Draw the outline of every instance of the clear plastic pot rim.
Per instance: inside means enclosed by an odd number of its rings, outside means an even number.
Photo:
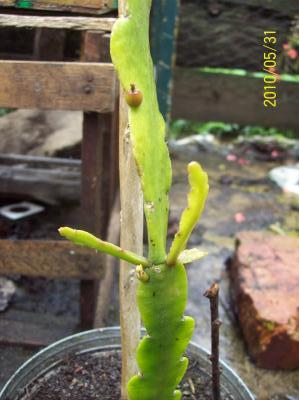
[[[92,352],[97,352],[121,349],[120,336],[120,327],[106,327],[78,333],[60,340],[43,349],[23,363],[12,376],[3,388],[0,394],[0,400],[14,400],[19,394],[28,384],[54,367],[69,354],[82,354]],[[235,396],[236,400],[254,400],[254,397],[241,379],[225,362],[221,361],[221,386],[223,390]],[[200,367],[206,374],[210,375],[210,368],[209,353],[194,342],[191,342],[188,348],[189,354],[199,361]]]

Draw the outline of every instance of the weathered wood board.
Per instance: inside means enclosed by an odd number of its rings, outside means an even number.
[[[219,73],[206,73],[194,68],[176,68],[175,73],[172,112],[172,117],[178,119],[187,119],[201,121],[222,121],[230,123],[236,123],[244,125],[253,125],[272,126],[283,129],[291,129],[299,134],[299,122],[298,118],[299,102],[299,84],[281,81],[277,83],[277,108],[265,108],[263,104],[263,92],[264,84],[263,79],[247,76],[242,76]]]
[[[116,76],[112,64],[108,63],[85,63],[75,62],[71,63],[57,62],[10,61],[0,61],[0,77],[1,81],[0,100],[0,107],[15,108],[31,108],[65,110],[76,110],[97,111],[102,113],[113,112],[115,105],[116,81]]]
[[[295,13],[299,13],[299,2],[293,0],[289,1],[273,0],[220,0],[224,3],[232,3],[250,6],[251,7],[259,7],[267,9],[280,11],[283,14],[292,16],[294,12]],[[269,29],[271,28],[270,26]]]
[[[243,0],[239,0],[234,3],[190,1],[181,2],[178,35],[176,46],[176,66],[185,67],[241,68],[250,71],[259,71],[262,67],[263,47],[262,49],[264,31],[277,31],[275,48],[277,52],[277,59],[282,55],[283,45],[288,39],[291,29],[291,18],[276,11],[267,10],[261,7],[249,7],[243,4]],[[280,2],[284,4],[292,2]]]
[[[24,155],[8,153],[9,154],[0,153],[0,164],[11,165],[25,164],[27,166],[34,166],[46,169],[64,167],[81,169],[81,160],[76,159],[40,156]]]
[[[78,246],[66,241],[58,240],[7,240],[0,240],[0,275],[11,274],[19,274],[27,276],[54,278],[73,278],[96,279],[101,278],[103,274],[102,259],[95,251]]]
[[[0,0],[0,6],[5,7],[14,7],[24,9],[38,9],[50,11],[60,11],[77,12],[86,13],[101,14],[106,13],[110,11],[115,8],[117,4],[115,0],[52,0]]]
[[[81,204],[83,228],[106,240],[107,230],[111,210],[114,200],[118,174],[117,165],[118,154],[117,145],[118,133],[117,129],[118,125],[118,115],[117,98],[114,112],[109,114],[88,113],[84,113],[83,122],[83,134],[81,151],[82,167],[82,189]],[[82,35],[81,52],[81,60],[85,62],[109,62],[109,45],[110,39],[108,35],[97,31],[87,31]],[[81,329],[88,329],[94,326],[94,322],[96,307],[96,299],[101,288],[96,281],[86,280],[81,280],[81,287],[80,305],[81,313]]]
[[[41,314],[29,311],[8,310],[1,316],[0,323],[0,343],[12,345],[20,345],[27,347],[38,347],[45,346],[74,333],[76,326],[74,321],[65,320],[65,318],[57,317],[50,314]]]
[[[113,25],[115,21],[115,18],[78,17],[58,16],[32,16],[24,15],[4,14],[0,14],[0,26],[3,27],[26,28],[40,28],[63,29],[80,30],[78,31],[91,30],[96,30],[108,32],[112,30]]]
[[[0,194],[6,194],[28,196],[30,197],[52,205],[64,202],[79,203],[81,190],[81,172],[79,168],[77,171],[68,171],[61,168],[53,169],[32,168],[24,167],[17,165],[13,166],[5,165],[0,165]]]

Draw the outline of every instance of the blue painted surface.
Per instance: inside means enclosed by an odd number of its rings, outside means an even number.
[[[176,24],[179,8],[179,0],[153,0],[152,6],[151,23],[151,50],[156,70],[157,90],[160,109],[167,122],[169,119],[171,100],[170,92],[172,77],[172,66],[175,53],[175,38]]]

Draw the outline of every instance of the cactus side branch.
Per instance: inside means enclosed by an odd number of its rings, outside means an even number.
[[[166,263],[171,266],[176,264],[180,254],[186,247],[187,241],[200,217],[203,210],[209,189],[208,182],[208,178],[206,172],[203,171],[200,165],[196,162],[191,162],[188,166],[188,176],[191,189],[188,195],[188,206],[183,212],[181,218],[178,231],[176,234],[166,260]]]
[[[82,230],[78,230],[67,227],[62,227],[58,229],[60,235],[71,241],[76,244],[77,244],[100,251],[100,252],[105,253],[123,260],[135,265],[141,265],[144,267],[149,267],[149,261],[144,257],[136,254],[130,251],[125,250],[113,244],[104,241],[87,232]]]
[[[208,255],[208,253],[197,248],[193,248],[191,249],[187,249],[185,250],[179,255],[178,260],[181,263],[185,265],[186,264],[194,262],[199,260]]]

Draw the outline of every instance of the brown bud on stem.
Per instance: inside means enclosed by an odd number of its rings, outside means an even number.
[[[126,96],[125,96],[127,104],[131,107],[135,108],[139,107],[142,102],[143,98],[141,91],[136,88],[135,84],[131,84],[131,86],[130,90],[126,92]]]

